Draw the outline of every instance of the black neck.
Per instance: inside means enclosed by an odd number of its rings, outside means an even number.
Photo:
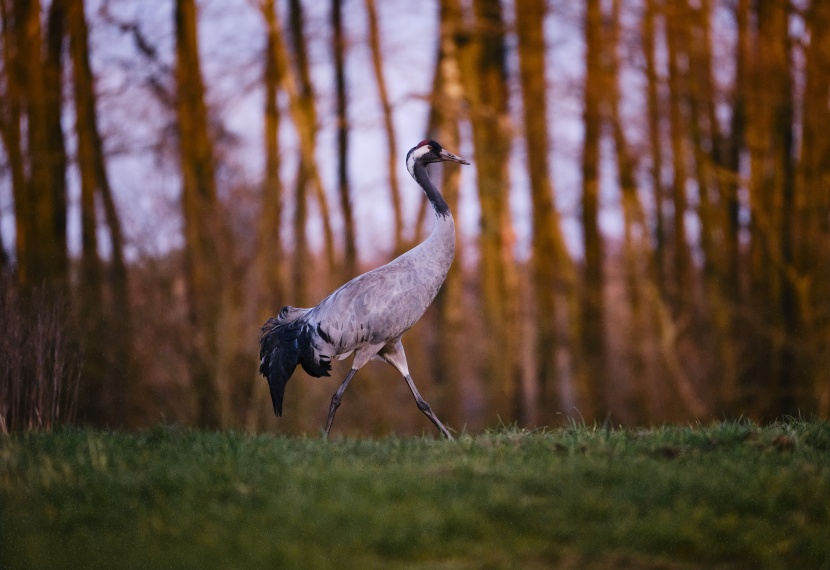
[[[445,217],[451,214],[449,208],[443,197],[433,184],[427,174],[426,165],[415,161],[413,168],[413,176],[423,189],[427,197],[432,204],[437,215]]]

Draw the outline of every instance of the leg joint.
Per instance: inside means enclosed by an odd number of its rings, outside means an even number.
[[[416,403],[419,410],[426,413],[427,412],[431,411],[431,407],[426,401],[422,400],[418,400]]]

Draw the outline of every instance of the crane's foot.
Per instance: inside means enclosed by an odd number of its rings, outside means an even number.
[[[328,438],[333,422],[335,414],[340,405],[340,398],[334,399],[333,397],[330,407],[329,413],[326,424],[324,432],[324,437]]]
[[[449,431],[431,410],[431,406],[425,401],[422,398],[416,401],[418,407],[432,422],[445,437],[451,441],[455,439],[452,436]]]
[[[356,373],[358,369],[352,368],[347,375],[336,392],[332,397],[328,416],[325,429],[325,436],[327,439],[332,426],[335,414],[341,403],[343,394],[348,386],[350,381]]]
[[[447,439],[449,441],[454,441],[454,438],[448,430],[439,422],[437,426],[442,433]]]
[[[449,441],[454,439],[450,433],[433,412],[430,405],[425,401],[418,391],[410,375],[408,373],[404,375],[404,377],[411,392],[415,399],[416,404],[420,411],[426,415],[439,430]]]

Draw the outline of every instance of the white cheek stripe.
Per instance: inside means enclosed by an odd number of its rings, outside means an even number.
[[[430,152],[430,146],[426,144],[413,150],[409,155],[407,159],[407,168],[410,174],[410,175],[414,177],[414,165],[416,160],[422,157],[426,153]]]
[[[431,150],[429,144],[425,144],[422,146],[417,148],[413,151],[411,156],[416,159],[420,158]]]

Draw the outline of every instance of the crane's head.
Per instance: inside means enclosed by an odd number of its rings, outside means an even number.
[[[470,164],[466,160],[447,151],[437,142],[433,140],[423,140],[408,152],[407,157],[407,166],[411,173],[412,168],[416,162],[423,164],[448,161],[467,165]]]

